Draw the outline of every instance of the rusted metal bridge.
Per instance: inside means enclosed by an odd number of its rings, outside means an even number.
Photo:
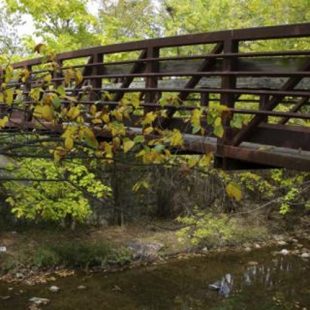
[[[138,94],[142,105],[147,111],[163,109],[160,99],[168,94],[177,96],[178,104],[164,104],[169,116],[159,124],[163,128],[178,128],[184,135],[185,145],[182,152],[189,154],[215,152],[215,166],[230,169],[281,167],[306,171],[310,171],[310,108],[309,104],[310,88],[310,23],[224,31],[179,36],[95,47],[59,54],[56,59],[61,69],[53,75],[52,83],[59,85],[64,79],[63,69],[74,68],[82,71],[83,81],[65,89],[68,95],[81,96],[81,103],[88,107],[95,102],[98,106],[113,109],[126,94]],[[196,105],[207,106],[216,101],[230,109],[230,115],[224,121],[224,138],[218,138],[209,134],[193,134],[187,123],[180,117],[175,116],[175,112],[195,109]],[[15,70],[27,68],[32,77],[25,83],[17,80],[14,86],[21,89],[30,107],[29,92],[40,83],[36,76],[47,70],[41,68],[42,58],[37,58],[13,64]],[[9,131],[30,130],[38,127],[36,121],[31,118],[31,110],[23,112],[13,111],[5,130]],[[237,128],[231,125],[231,120],[239,115],[247,115],[249,120]],[[57,132],[57,125],[47,124],[42,133]],[[129,122],[126,124],[133,134],[142,131]],[[88,91],[87,100],[81,95]],[[3,104],[1,110],[3,114],[6,108]],[[98,133],[101,138],[105,139],[104,134]],[[202,122],[207,129],[206,122]]]

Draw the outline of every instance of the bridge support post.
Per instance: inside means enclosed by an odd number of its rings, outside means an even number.
[[[92,92],[91,90],[90,100],[93,101],[97,101],[101,100],[101,94],[102,82],[102,78],[95,78],[91,80]],[[94,64],[103,63],[103,54],[99,54],[97,53],[92,56],[92,61]],[[91,71],[91,75],[94,76],[100,75],[100,66],[98,65],[94,65],[96,66],[93,66]]]
[[[146,64],[145,73],[155,73],[159,71],[159,65],[158,61],[150,61]],[[157,88],[158,86],[158,77],[154,76],[150,77],[147,77],[145,83],[146,90],[148,88]],[[154,92],[146,92],[144,99],[145,103],[157,103],[155,102],[159,99],[158,97],[158,93]],[[149,47],[147,50],[147,58],[159,58],[160,52],[159,48]]]
[[[215,156],[215,166],[225,169],[229,169],[229,159],[223,156],[223,146],[231,143],[232,137],[232,133],[230,125],[231,117],[230,115],[226,115],[224,119],[222,120],[224,129],[224,134],[222,138],[218,138],[217,144],[217,148]],[[237,40],[233,40],[230,38],[224,41],[223,50],[224,54],[234,53],[238,53],[239,47],[239,43]],[[236,77],[231,75],[222,75],[221,89],[232,89],[236,88]],[[238,59],[231,57],[226,57],[223,61],[222,71],[228,72],[236,70],[238,65],[237,66]],[[221,105],[225,105],[229,108],[234,108],[235,100],[236,96],[232,93],[221,93],[220,97],[220,101]]]

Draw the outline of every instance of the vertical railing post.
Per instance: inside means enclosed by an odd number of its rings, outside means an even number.
[[[269,100],[269,95],[261,95],[259,101],[259,110],[265,110],[266,108],[266,106]],[[268,122],[268,116],[265,116],[263,120],[261,121],[264,122]]]
[[[215,165],[223,168],[224,169],[228,169],[228,163],[227,159],[223,155],[223,146],[231,143],[232,133],[230,124],[232,117],[230,114],[226,114],[222,121],[223,122],[224,132],[223,137],[218,139],[217,144],[217,148],[215,161]],[[223,54],[238,53],[239,45],[238,41],[231,38],[224,39]],[[228,107],[229,108],[234,108],[236,95],[234,93],[222,92],[220,95],[220,104]],[[221,83],[221,90],[234,89],[236,88],[236,76],[230,75],[223,75]],[[226,72],[233,71],[237,70],[237,62],[238,60],[234,57],[224,57],[223,62],[222,71]]]
[[[200,98],[200,102],[201,106],[208,107],[209,105],[209,93],[201,93]]]
[[[90,96],[90,101],[96,102],[97,101],[101,101],[102,96],[101,95],[102,82],[102,78],[97,78],[97,77],[91,79],[91,84],[92,88]],[[92,77],[98,75],[100,75],[100,67],[103,62],[104,56],[102,53],[97,53],[92,56],[92,62],[94,65],[91,70],[91,75]],[[97,108],[102,108],[102,104],[98,104],[100,105],[97,105]]]
[[[146,65],[145,72],[146,73],[155,73],[159,71],[159,62],[157,61],[148,61]],[[152,77],[147,77],[145,81],[145,87],[146,89],[151,88],[157,88],[158,86],[158,77],[154,76],[150,76]],[[147,92],[147,90],[144,99],[145,103],[155,103],[158,99],[158,93],[153,91],[151,92]],[[147,50],[147,58],[159,58],[160,51],[159,48],[153,47],[149,47]]]
[[[54,70],[53,74],[53,78],[58,79],[55,81],[55,86],[57,87],[61,85],[62,83],[62,81],[60,80],[58,80],[59,79],[63,76],[62,69],[63,61],[59,59],[57,59],[56,64],[57,62],[57,66]]]
[[[24,85],[24,89],[25,95],[26,93],[25,99],[27,103],[25,105],[24,121],[26,122],[31,121],[32,117],[30,109],[31,103],[31,99],[30,95],[32,78],[32,67],[33,66],[29,65],[25,67],[27,68],[25,69],[29,72],[29,76]]]

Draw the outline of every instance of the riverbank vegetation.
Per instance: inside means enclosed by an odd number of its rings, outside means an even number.
[[[98,142],[93,131],[83,125],[82,110],[74,96],[65,98],[72,105],[64,112],[59,101],[65,97],[64,84],[58,87],[52,97],[44,90],[51,86],[51,75],[42,76],[45,87],[34,89],[29,96],[38,103],[33,108],[35,114],[49,121],[63,119],[76,126],[67,126],[60,137],[40,137],[34,132],[18,136],[0,132],[0,247],[6,247],[0,255],[0,266],[2,273],[27,274],[23,270],[58,268],[78,268],[87,269],[92,267],[123,266],[134,260],[143,246],[130,243],[157,244],[160,252],[159,256],[229,246],[254,247],[280,234],[290,233],[305,238],[309,238],[310,173],[281,170],[282,169],[229,172],[213,169],[213,156],[209,153],[202,156],[190,155],[172,155],[168,149],[183,146],[182,134],[176,129],[160,132],[160,139],[149,140],[144,137],[157,129],[152,126],[158,114],[151,112],[142,115],[139,99],[134,96],[125,99],[117,110],[101,113],[94,104],[90,112],[94,124],[106,124],[113,137],[110,142]],[[286,1],[274,0],[268,5],[263,0],[235,1],[150,1],[89,1],[79,0],[57,1],[7,0],[1,3],[0,22],[3,33],[0,37],[1,64],[6,68],[6,78],[10,81],[13,76],[11,64],[16,61],[40,55],[53,58],[56,53],[92,46],[165,36],[237,28],[310,21],[309,0]],[[220,119],[226,108],[215,104],[209,111],[208,122],[216,137],[222,137],[224,130]],[[124,120],[133,115],[139,117],[144,133],[132,139],[124,134]],[[194,133],[201,130],[202,110],[198,107],[185,116]],[[310,41],[300,42],[270,40],[270,50],[288,47],[308,46]],[[83,78],[79,70],[67,69],[65,83],[78,82]],[[18,95],[4,88],[0,93],[1,100],[11,104]],[[19,35],[25,16],[32,21],[33,33]],[[232,120],[237,128],[248,121],[246,117]],[[30,74],[26,69],[18,74],[25,83]],[[170,103],[177,103],[177,97],[162,98]],[[9,120],[1,116],[0,129]],[[181,51],[165,51],[172,56]],[[112,60],[122,60],[121,54]],[[189,50],[187,54],[194,54],[195,50]],[[272,4],[276,9],[270,10]]]

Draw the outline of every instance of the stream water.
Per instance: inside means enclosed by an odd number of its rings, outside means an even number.
[[[44,297],[50,299],[50,303],[41,309],[62,309],[66,310],[107,309],[115,310],[122,309],[160,310],[169,309],[234,309],[238,310],[243,309],[310,309],[310,282],[309,261],[296,256],[272,255],[273,248],[256,250],[249,253],[236,253],[230,252],[213,254],[206,257],[196,257],[183,260],[172,260],[167,263],[106,274],[102,273],[84,274],[59,279],[52,283],[30,287],[16,286],[0,283],[0,296],[10,295],[10,299],[4,300],[0,299],[0,309],[28,309],[30,296]],[[223,295],[208,286],[217,281],[221,281],[225,275],[229,282]],[[61,290],[56,293],[51,293],[48,288],[52,285],[57,285]],[[86,286],[82,291],[77,287],[81,285]]]

